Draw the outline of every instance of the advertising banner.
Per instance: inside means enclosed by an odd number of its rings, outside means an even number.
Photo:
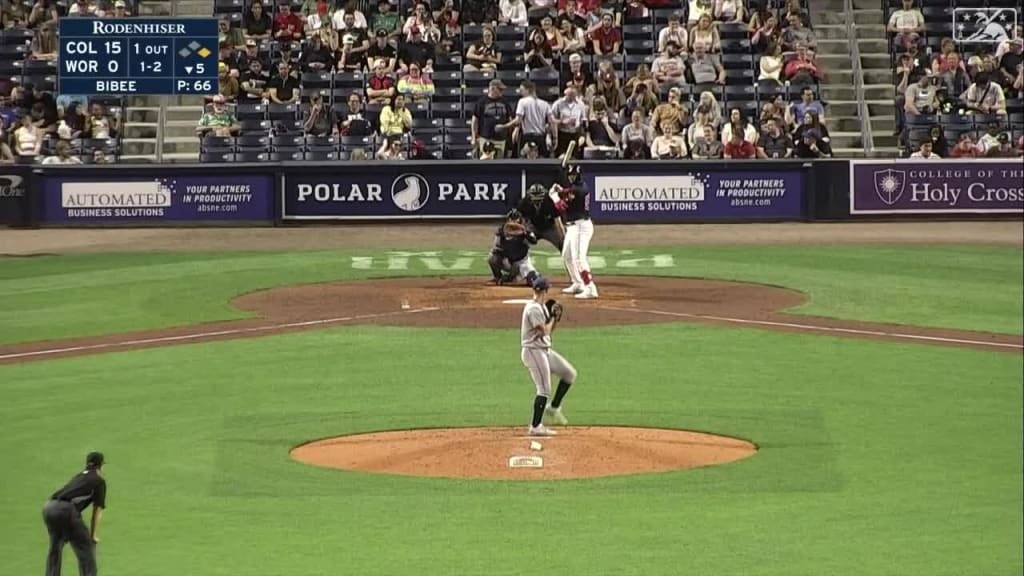
[[[1021,159],[989,160],[932,160],[851,161],[850,214],[895,214],[1024,213],[1024,163]]]
[[[437,163],[384,164],[372,167],[339,165],[328,170],[287,166],[282,191],[283,220],[344,220],[448,218],[475,218],[501,216],[521,198],[524,174],[520,166],[495,163],[449,165]]]
[[[688,170],[682,163],[670,168],[655,167],[633,173],[620,164],[617,171],[613,166],[607,172],[599,166],[587,166],[584,175],[591,192],[590,210],[595,221],[670,223],[692,221],[796,220],[803,217],[803,173],[797,170],[758,171]]]
[[[13,165],[0,165],[0,226],[18,226],[28,224],[29,215],[28,188],[32,166],[12,164]]]
[[[162,178],[127,177],[117,178],[114,171],[100,177],[76,176],[70,172],[66,175],[44,174],[41,187],[44,197],[43,222],[47,224],[158,224],[178,222],[269,222],[274,220],[273,179],[271,174],[259,175],[242,174],[226,175],[178,176],[169,172]]]

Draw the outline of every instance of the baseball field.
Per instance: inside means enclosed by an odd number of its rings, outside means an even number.
[[[597,226],[590,257],[602,298],[585,302],[557,295],[567,309],[553,344],[580,372],[563,406],[571,424],[536,450],[524,435],[535,391],[519,356],[519,321],[527,288],[483,286],[492,226],[421,226],[196,230],[0,230],[0,450],[4,466],[0,505],[0,576],[42,574],[48,543],[40,512],[50,494],[80,469],[87,451],[104,451],[109,495],[97,553],[103,576],[509,575],[914,576],[1011,576],[1024,570],[1024,407],[1024,230],[1021,222],[629,227]],[[563,286],[556,253],[542,244],[535,257],[539,269]],[[542,467],[510,468],[511,457],[530,457]],[[64,571],[76,574],[74,555],[67,549]]]

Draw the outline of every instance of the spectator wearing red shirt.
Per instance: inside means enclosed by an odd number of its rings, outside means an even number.
[[[724,158],[729,159],[751,159],[756,157],[756,149],[752,143],[744,139],[743,134],[738,131],[734,131],[731,140],[724,146]]]
[[[273,22],[273,30],[274,38],[282,41],[301,40],[303,36],[303,28],[304,26],[302,18],[292,12],[290,3],[282,3],[279,7],[279,12]]]
[[[620,28],[615,26],[613,17],[610,12],[605,12],[601,18],[601,24],[591,32],[591,46],[592,52],[596,55],[602,55],[615,54],[620,51],[622,40],[622,36]]]
[[[805,45],[802,44],[797,46],[796,57],[791,59],[785,64],[784,71],[785,78],[791,82],[797,84],[809,84],[822,79],[823,75],[821,68],[817,64]]]
[[[972,139],[970,134],[966,132],[961,134],[957,143],[950,151],[950,155],[954,158],[974,158],[978,156],[978,150],[977,146]]]
[[[374,103],[388,103],[395,92],[395,84],[394,80],[387,72],[387,62],[383,59],[378,59],[373,65],[373,73],[368,80],[367,89],[367,93],[368,101]]]

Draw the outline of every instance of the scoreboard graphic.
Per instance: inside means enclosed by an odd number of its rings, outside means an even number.
[[[140,18],[118,19],[63,18],[59,22],[59,55],[58,90],[60,94],[91,95],[209,95],[218,93],[218,23],[214,18]]]

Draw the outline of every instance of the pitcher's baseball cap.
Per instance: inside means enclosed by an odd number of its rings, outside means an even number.
[[[86,466],[92,468],[96,468],[102,466],[104,462],[104,455],[99,452],[90,452],[86,458]]]
[[[535,279],[532,287],[535,292],[541,292],[546,291],[550,289],[550,283],[545,277],[539,277]]]

